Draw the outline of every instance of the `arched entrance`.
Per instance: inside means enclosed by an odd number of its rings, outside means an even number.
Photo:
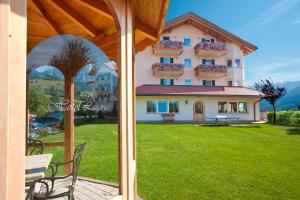
[[[193,120],[196,121],[200,121],[204,120],[204,105],[202,101],[197,101],[194,103],[193,116]]]

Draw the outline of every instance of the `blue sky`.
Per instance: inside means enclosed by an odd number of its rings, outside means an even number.
[[[261,79],[270,77],[275,82],[295,81],[300,79],[300,0],[253,0],[249,1],[235,0],[171,0],[166,19],[168,20],[191,11],[227,30],[258,46],[258,50],[246,58],[246,84],[250,86]]]

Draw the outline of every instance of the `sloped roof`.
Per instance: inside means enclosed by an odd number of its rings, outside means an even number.
[[[243,87],[237,87],[217,86],[213,87],[203,86],[196,86],[174,85],[168,86],[166,85],[143,85],[136,88],[136,95],[139,96],[226,96],[249,97],[253,97],[257,98],[263,96],[263,94],[255,90],[249,88]]]
[[[167,21],[164,27],[163,32],[167,32],[171,30],[184,24],[190,24],[202,30],[207,34],[209,34],[217,38],[217,39],[235,43],[240,46],[243,51],[245,54],[249,54],[258,49],[257,46],[254,45],[222,28],[218,26],[199,16],[192,12],[183,15],[175,18],[169,21]]]

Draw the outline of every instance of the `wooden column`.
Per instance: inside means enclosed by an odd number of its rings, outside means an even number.
[[[1,90],[0,99],[1,110],[0,115],[0,200],[15,200],[24,199],[25,161],[25,145],[24,141],[26,128],[25,124],[26,120],[25,116],[26,110],[26,46],[27,6],[25,0],[0,0],[0,92]]]
[[[65,97],[64,97],[66,104],[67,102],[67,107],[65,108],[64,115],[64,154],[65,162],[69,161],[73,159],[74,145],[74,87],[73,76],[68,74],[66,75],[65,76],[65,87],[64,85],[65,91],[64,90]],[[65,175],[70,174],[73,165],[69,164],[65,166]]]
[[[119,162],[120,168],[120,175],[119,179],[120,191],[123,200],[130,200],[137,199],[136,188],[137,187],[136,180],[136,167],[135,144],[135,94],[134,55],[135,55],[133,43],[134,43],[134,28],[131,1],[129,0],[120,0],[114,5],[120,24],[120,38],[118,48],[119,83],[119,154],[120,158]]]

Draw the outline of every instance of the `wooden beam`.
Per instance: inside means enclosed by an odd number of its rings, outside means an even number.
[[[46,147],[62,147],[66,144],[63,142],[45,142],[44,145]]]
[[[24,182],[25,178],[25,147],[26,113],[26,53],[27,19],[27,1],[21,1],[1,0],[0,7],[0,92],[1,90],[0,100],[1,107],[0,118],[0,200],[17,200],[25,199],[25,186]]]
[[[140,31],[144,36],[152,40],[156,41],[157,39],[157,34],[156,30],[152,28],[146,24],[141,22],[142,21],[137,20],[135,24],[135,26],[136,30]]]
[[[69,161],[73,159],[74,145],[74,85],[73,76],[70,75],[70,73],[65,75],[65,96],[64,98],[66,102],[68,102],[67,106],[69,107],[65,108],[64,115],[64,154],[65,162]],[[72,166],[73,165],[69,164],[65,166],[65,171],[64,171],[66,175],[70,174],[72,169]]]
[[[58,35],[63,34],[63,32],[60,28],[56,23],[55,21],[50,14],[48,14],[47,10],[44,9],[42,4],[41,4],[39,0],[32,0],[32,3],[40,13],[45,19],[48,25],[52,30],[54,33]]]
[[[92,24],[75,11],[67,4],[64,1],[60,0],[50,0],[52,1],[47,1],[47,2],[58,10],[63,14],[75,24],[79,27],[85,32],[91,36],[94,37],[97,35],[98,31]]]
[[[118,33],[116,32],[112,33],[107,35],[108,34],[100,34],[92,39],[91,41],[96,45],[100,47],[101,48],[102,48],[107,45],[114,43],[117,43]]]
[[[113,20],[113,17],[110,12],[105,3],[101,1],[95,0],[74,0],[76,1],[83,5],[84,6],[90,9],[107,18],[111,20]]]

